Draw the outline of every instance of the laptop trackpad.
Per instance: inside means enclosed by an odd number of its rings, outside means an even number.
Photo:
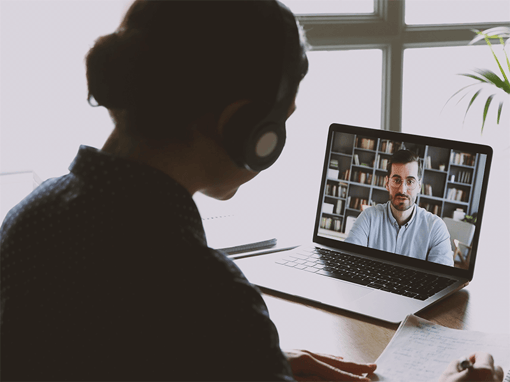
[[[357,300],[368,294],[372,293],[373,290],[365,287],[328,277],[314,274],[310,274],[304,271],[281,267],[279,273],[275,274],[271,272],[253,274],[248,279],[255,284],[264,287],[285,293],[338,307],[344,306],[350,302]]]
[[[351,283],[338,280],[325,278],[325,280],[320,282],[327,282],[331,281],[331,285],[324,289],[324,284],[321,288],[321,291],[317,291],[317,300],[326,304],[339,307],[346,306],[350,302],[358,300],[367,295],[371,294],[373,290],[368,288],[356,285]]]

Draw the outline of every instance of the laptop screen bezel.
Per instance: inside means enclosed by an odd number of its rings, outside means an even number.
[[[322,245],[353,253],[357,253],[378,259],[391,261],[423,269],[472,280],[476,261],[478,247],[484,212],[487,188],[493,151],[490,146],[478,144],[391,131],[333,123],[329,128],[326,150],[325,155],[314,229],[313,242]],[[320,225],[324,191],[327,181],[327,174],[333,137],[338,132],[364,136],[370,138],[390,140],[451,149],[466,152],[474,152],[486,155],[486,159],[479,202],[475,233],[472,240],[470,262],[468,269],[462,269],[404,256],[393,253],[361,246],[321,236],[318,235]]]

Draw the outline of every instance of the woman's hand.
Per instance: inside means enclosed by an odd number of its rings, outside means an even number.
[[[472,367],[462,370],[461,371],[460,364],[461,360],[456,360],[452,361],[440,377],[439,382],[449,382],[472,381],[489,381],[493,382],[496,381],[500,382],[503,381],[504,375],[502,368],[498,366],[494,366],[494,362],[493,358],[489,353],[477,352],[466,358],[472,363]]]
[[[368,382],[371,380],[362,375],[374,372],[376,368],[376,364],[363,364],[343,361],[343,358],[330,355],[318,354],[303,350],[294,350],[290,351],[284,351],[292,370],[294,377],[297,381],[319,381],[323,380],[332,381],[364,381]]]

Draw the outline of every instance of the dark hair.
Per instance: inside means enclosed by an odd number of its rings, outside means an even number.
[[[189,136],[188,125],[195,119],[211,111],[216,116],[229,104],[240,99],[248,99],[257,102],[276,98],[284,58],[292,64],[286,68],[289,81],[286,91],[296,93],[300,81],[307,70],[306,49],[304,39],[296,35],[295,18],[287,8],[279,3],[264,1],[160,1],[136,0],[130,7],[116,32],[99,38],[86,57],[89,104],[93,100],[100,106],[104,106],[115,115],[125,114],[124,127],[127,131],[144,137],[160,139],[171,138],[185,138]],[[292,30],[295,36],[290,44],[285,45],[286,58],[282,57],[283,47],[288,35]]]
[[[405,164],[414,162],[418,163],[418,179],[421,180],[423,175],[423,167],[421,163],[420,159],[415,153],[411,151],[406,149],[396,151],[390,159],[389,159],[387,168],[388,170],[388,176],[390,176],[392,171],[392,164]]]

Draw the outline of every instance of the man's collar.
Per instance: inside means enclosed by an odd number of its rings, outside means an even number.
[[[391,201],[387,201],[387,210],[388,218],[389,218],[392,225],[396,227],[400,227],[395,217],[393,216],[392,209]],[[408,222],[403,225],[407,228],[414,220],[416,215],[417,205],[413,203],[413,210],[410,218]]]

